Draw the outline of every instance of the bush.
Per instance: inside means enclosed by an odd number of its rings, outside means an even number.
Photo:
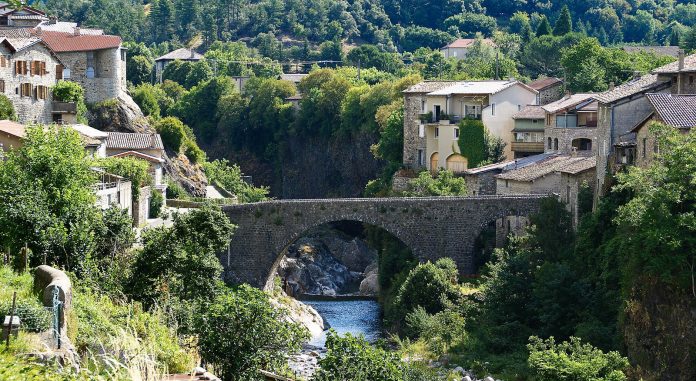
[[[59,80],[53,88],[53,100],[61,102],[72,102],[76,103],[77,111],[77,120],[81,123],[87,123],[86,115],[87,109],[84,96],[84,91],[79,83],[65,80]]]
[[[622,381],[627,379],[624,371],[629,368],[628,360],[615,351],[605,353],[587,343],[583,344],[579,338],[571,337],[569,342],[556,343],[553,337],[545,340],[532,336],[527,347],[530,351],[528,362],[532,373],[540,379],[547,381],[578,381],[585,380],[608,381]]]
[[[143,84],[133,89],[133,99],[140,108],[145,116],[151,116],[157,118],[160,116],[160,109],[158,100],[153,86],[149,84]]]
[[[255,187],[249,184],[242,179],[243,173],[238,165],[229,165],[228,161],[223,159],[210,162],[204,163],[204,170],[210,182],[219,184],[221,187],[237,196],[240,202],[244,203],[253,202],[266,201],[269,190],[265,187]]]
[[[155,191],[151,192],[151,195],[149,209],[149,218],[155,218],[159,217],[164,203],[164,196],[159,191],[155,190]]]
[[[182,122],[177,117],[167,117],[158,121],[155,125],[155,129],[161,136],[163,142],[166,147],[177,153],[180,151],[182,144],[187,138],[186,128]]]
[[[188,139],[185,143],[184,152],[187,158],[194,164],[201,163],[205,162],[206,156],[204,151],[192,140]]]
[[[132,157],[116,158],[110,157],[112,158],[102,158],[97,161],[97,165],[103,168],[106,172],[121,176],[131,181],[132,195],[134,199],[138,199],[140,194],[140,188],[152,184],[152,179],[149,173],[149,165],[146,161]]]
[[[7,96],[3,94],[0,94],[0,119],[4,119],[15,120],[18,118],[17,117],[13,104]]]
[[[225,381],[257,379],[259,369],[276,371],[286,366],[285,353],[299,350],[302,342],[308,338],[308,332],[298,324],[288,322],[286,310],[273,307],[266,294],[262,291],[247,285],[243,285],[237,289],[220,294],[202,313],[198,325],[199,344],[202,357],[215,368],[217,374]]]
[[[404,376],[404,366],[396,354],[390,351],[371,346],[364,338],[347,334],[342,337],[332,330],[328,334],[326,345],[328,353],[319,363],[320,367],[314,379],[318,381],[331,381],[335,380],[352,381],[370,380],[375,381],[402,381]]]
[[[167,197],[170,199],[188,199],[190,196],[186,190],[178,183],[168,178],[167,183]]]
[[[464,178],[456,178],[450,170],[440,170],[435,179],[431,176],[430,172],[426,171],[421,172],[418,177],[409,183],[409,190],[405,192],[405,196],[412,197],[435,196],[463,196],[467,194],[466,183]]]

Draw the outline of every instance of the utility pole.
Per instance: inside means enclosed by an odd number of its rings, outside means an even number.
[[[357,80],[360,81],[361,79],[361,61],[362,60],[358,59],[357,64]]]
[[[496,78],[494,79],[498,80],[500,79],[499,74],[499,52],[496,52],[496,61],[495,76]]]

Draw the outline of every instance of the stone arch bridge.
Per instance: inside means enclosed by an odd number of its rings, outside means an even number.
[[[227,252],[219,255],[224,268],[224,280],[229,283],[247,283],[259,288],[264,288],[272,278],[286,248],[310,229],[327,223],[341,221],[356,221],[380,227],[391,233],[411,249],[414,255],[422,261],[433,260],[443,257],[451,257],[457,264],[462,274],[473,274],[473,245],[483,228],[493,221],[506,216],[527,216],[538,211],[541,201],[549,195],[510,195],[502,196],[399,198],[328,199],[306,200],[283,200],[228,206],[223,208],[233,223],[238,225]]]

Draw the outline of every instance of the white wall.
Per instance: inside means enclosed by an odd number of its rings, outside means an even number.
[[[514,128],[514,120],[512,116],[525,106],[536,103],[536,93],[526,88],[518,84],[490,96],[490,105],[482,110],[482,121],[491,134],[500,138],[507,143],[505,153],[508,159],[513,158],[513,154],[511,149],[512,137],[512,131]],[[495,104],[495,115],[493,115],[493,104]]]

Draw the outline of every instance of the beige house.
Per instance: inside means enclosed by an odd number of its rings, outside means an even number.
[[[134,157],[148,162],[155,189],[166,196],[166,190],[167,186],[163,175],[164,153],[164,147],[161,138],[159,134],[129,133],[113,132],[109,132],[106,141],[106,157]]]
[[[559,100],[543,106],[542,107],[546,113],[545,130],[546,147],[544,152],[554,152],[568,154],[574,152],[581,152],[587,155],[596,151],[598,107],[598,102],[594,98],[594,93],[567,95]]]
[[[477,39],[458,39],[441,48],[440,51],[446,58],[463,59],[468,55],[469,51],[476,43]],[[481,43],[491,46],[495,46],[494,42],[490,39],[481,39]]]
[[[511,143],[514,126],[513,116],[525,106],[534,103],[537,92],[518,81],[462,81],[452,83],[448,86],[428,93],[421,99],[421,119],[418,127],[420,136],[425,138],[425,148],[426,168],[430,170],[447,169],[457,172],[461,172],[469,168],[467,158],[461,155],[458,144],[459,136],[459,122],[466,118],[481,120],[489,133],[502,139],[506,144],[505,155],[512,157]],[[410,128],[406,124],[405,117],[405,128]]]

